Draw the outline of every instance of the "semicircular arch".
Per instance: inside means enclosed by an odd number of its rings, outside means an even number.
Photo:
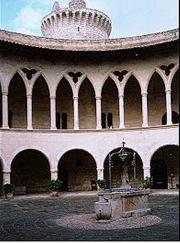
[[[22,147],[21,147],[16,150],[11,154],[9,159],[10,163],[10,168],[11,168],[13,160],[14,160],[16,156],[22,152],[24,152],[28,150],[32,150],[42,154],[47,160],[49,164],[50,169],[50,171],[52,167],[53,169],[53,164],[51,164],[50,155],[51,154],[47,153],[47,150],[42,148],[43,147],[37,146],[24,146]]]

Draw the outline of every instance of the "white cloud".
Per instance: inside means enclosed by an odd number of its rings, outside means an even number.
[[[34,9],[32,6],[28,5],[21,9],[16,17],[13,21],[14,26],[14,30],[15,32],[19,32],[27,34],[36,34],[38,30],[40,27],[41,20],[43,16],[42,15],[39,11]]]

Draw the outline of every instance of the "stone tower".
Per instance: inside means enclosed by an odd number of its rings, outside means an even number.
[[[70,0],[68,8],[61,8],[58,2],[55,2],[52,9],[52,12],[46,16],[42,19],[41,26],[42,32],[44,36],[49,38],[66,39],[71,39],[80,40],[87,39],[92,40],[105,39],[109,38],[112,28],[111,21],[109,17],[104,13],[94,9],[87,8],[85,0]]]

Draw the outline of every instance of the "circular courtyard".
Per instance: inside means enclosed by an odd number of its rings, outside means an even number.
[[[0,241],[19,241],[70,241],[74,240],[81,241],[101,241],[110,240],[127,241],[131,240],[142,241],[164,241],[168,240],[170,241],[179,240],[179,196],[177,191],[160,191],[154,190],[150,197],[149,203],[152,210],[150,215],[139,219],[133,219],[134,225],[127,219],[102,224],[95,221],[94,203],[97,201],[97,192],[82,193],[64,193],[58,198],[52,198],[47,194],[22,196],[18,196],[9,201],[0,198]],[[125,226],[126,223],[129,227]],[[89,223],[87,223],[89,218]]]

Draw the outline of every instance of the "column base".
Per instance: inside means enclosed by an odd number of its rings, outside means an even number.
[[[102,127],[96,127],[96,130],[102,130]]]
[[[144,128],[149,127],[149,125],[147,124],[142,124],[143,129]]]
[[[58,129],[56,127],[52,127],[51,129],[50,127],[50,130],[54,130],[54,131]]]
[[[33,130],[33,127],[27,127],[27,130]]]
[[[9,126],[3,126],[0,128],[5,129],[9,129]]]
[[[171,122],[167,122],[167,125],[173,125],[173,123]]]

